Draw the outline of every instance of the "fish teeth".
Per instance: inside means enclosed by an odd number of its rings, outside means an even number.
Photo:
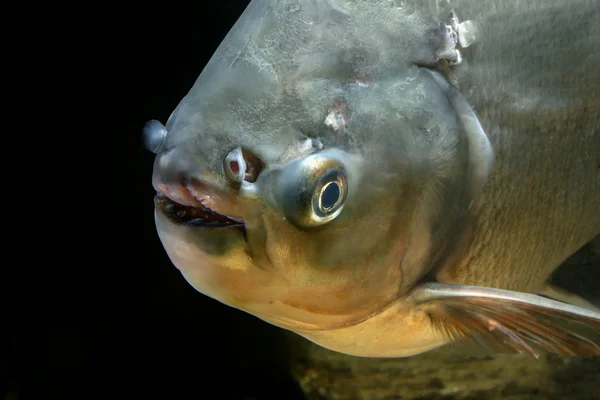
[[[200,226],[205,225],[205,223],[204,219],[200,218],[195,218],[188,221],[187,220],[187,224],[196,226]]]
[[[230,225],[245,224],[242,219],[228,216],[220,213],[203,204],[199,204],[192,206],[181,204],[169,199],[171,201],[165,204],[164,203],[163,212],[171,216],[188,225],[195,226],[218,227]]]

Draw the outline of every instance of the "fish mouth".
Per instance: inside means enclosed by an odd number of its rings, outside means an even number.
[[[191,227],[214,228],[236,228],[245,231],[245,224],[243,220],[229,216],[221,214],[204,205],[199,203],[193,206],[181,204],[162,194],[155,195],[155,207],[172,222],[177,225],[183,225]]]

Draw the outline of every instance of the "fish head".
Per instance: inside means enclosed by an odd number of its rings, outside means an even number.
[[[164,126],[152,122],[146,129],[147,144],[156,154],[153,175],[156,229],[170,259],[194,288],[206,295],[282,327],[295,330],[326,329],[355,324],[384,309],[410,289],[427,272],[448,246],[447,239],[462,217],[470,195],[464,178],[469,168],[468,146],[460,121],[444,89],[419,63],[427,53],[416,42],[417,32],[426,39],[425,24],[409,12],[390,7],[391,2],[365,2],[357,13],[357,2],[300,2],[284,7],[281,2],[253,1],[222,43],[193,86]]]

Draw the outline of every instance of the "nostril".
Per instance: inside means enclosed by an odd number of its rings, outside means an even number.
[[[228,153],[228,154],[225,158],[223,167],[226,175],[232,181],[236,183],[240,183],[244,181],[251,182],[255,182],[262,171],[263,165],[262,161],[257,156],[250,152],[237,147]]]
[[[224,169],[225,173],[229,179],[236,183],[240,183],[244,180],[247,167],[243,154],[243,152],[240,147],[238,147],[229,152],[224,161]]]

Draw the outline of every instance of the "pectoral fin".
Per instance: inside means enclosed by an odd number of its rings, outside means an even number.
[[[535,295],[483,287],[431,283],[417,287],[410,296],[418,304],[425,306],[433,324],[452,342],[467,339],[484,346],[522,353],[526,353],[539,358],[538,348],[554,354],[572,355],[600,356],[600,345],[586,337],[600,334],[600,313]],[[578,331],[589,330],[585,336]]]
[[[570,304],[593,311],[600,314],[600,308],[583,298],[557,286],[550,284],[546,284],[542,289],[540,295],[559,301]]]

